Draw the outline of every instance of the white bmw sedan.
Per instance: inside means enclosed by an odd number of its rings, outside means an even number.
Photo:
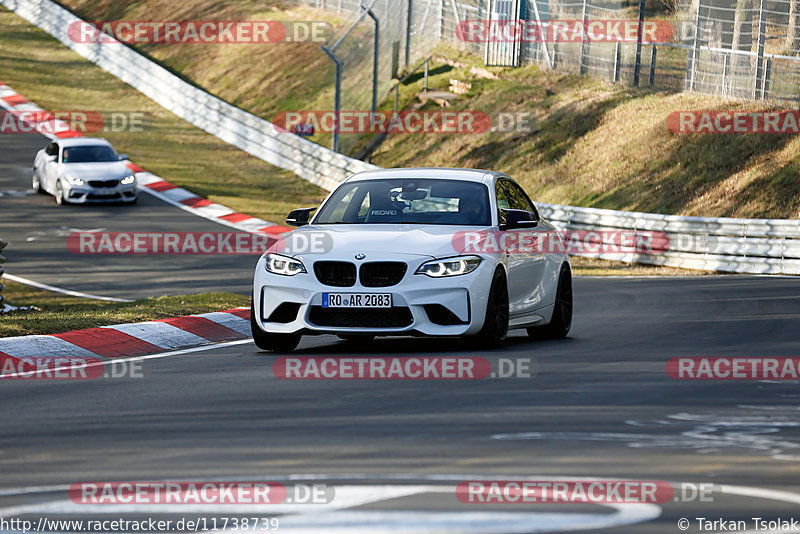
[[[35,192],[45,192],[53,195],[59,205],[67,203],[101,203],[114,202],[135,203],[137,199],[136,178],[125,162],[127,155],[118,155],[106,139],[81,137],[55,140],[36,154],[33,167],[32,186]]]
[[[259,260],[255,272],[251,318],[253,338],[258,347],[265,350],[292,351],[304,335],[333,334],[354,341],[389,335],[472,336],[485,347],[499,347],[510,329],[524,328],[534,337],[566,337],[572,320],[572,281],[570,264],[558,231],[540,215],[524,191],[513,179],[499,172],[460,169],[424,168],[371,171],[351,176],[329,195],[320,208],[294,210],[286,222],[299,228],[270,248]]]

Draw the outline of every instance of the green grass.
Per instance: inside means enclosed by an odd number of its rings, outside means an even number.
[[[135,90],[76,54],[46,34],[4,8],[0,8],[0,79],[45,109],[53,111],[84,110],[104,112],[117,111],[147,112],[149,120],[144,133],[126,132],[105,132],[99,134],[111,141],[120,152],[131,154],[133,161],[148,170],[191,191],[239,211],[280,223],[292,208],[317,204],[326,195],[323,190],[302,180],[292,173],[272,166],[229,145],[176,117]]]
[[[235,294],[223,293],[212,293],[178,296],[166,296],[141,300],[129,303],[118,303],[72,297],[41,290],[5,280],[4,296],[8,304],[19,307],[33,307],[37,309],[20,311],[0,315],[0,337],[18,336],[40,334],[52,334],[81,329],[118,324],[139,322],[181,316],[213,312],[249,305],[249,297]]]

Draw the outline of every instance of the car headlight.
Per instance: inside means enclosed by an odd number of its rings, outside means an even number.
[[[293,258],[285,256],[273,254],[267,254],[265,257],[265,264],[266,270],[274,274],[289,276],[294,276],[298,274],[307,272],[302,262]]]
[[[469,273],[475,270],[483,260],[479,257],[475,256],[462,256],[430,261],[423,264],[418,268],[415,274],[423,274],[435,278],[464,275]]]
[[[70,185],[77,186],[84,185],[85,183],[86,182],[82,179],[70,176],[66,176],[65,179]]]
[[[132,174],[122,179],[120,182],[123,185],[128,185],[134,183],[136,177]]]

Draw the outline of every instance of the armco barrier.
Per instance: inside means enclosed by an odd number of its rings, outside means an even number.
[[[1,4],[45,31],[79,54],[141,92],[179,117],[248,153],[279,167],[293,171],[302,178],[330,190],[349,175],[376,167],[367,163],[336,153],[303,138],[281,132],[271,123],[233,106],[186,82],[127,46],[119,43],[92,44],[76,43],[69,36],[69,26],[83,21],[60,6],[48,0],[0,0]]]
[[[69,38],[68,27],[82,20],[49,0],[0,0],[1,4],[47,32],[76,52],[122,80],[182,118],[213,135],[267,162],[292,171],[302,178],[330,190],[349,175],[378,167],[334,152],[300,137],[282,133],[271,123],[235,107],[187,83],[125,45],[77,44]],[[687,217],[541,204],[540,211],[561,229],[580,230],[639,230],[665,232],[671,240],[668,249],[657,254],[628,254],[600,253],[599,257],[620,261],[717,271],[766,274],[800,274],[800,221],[771,219],[743,219]]]

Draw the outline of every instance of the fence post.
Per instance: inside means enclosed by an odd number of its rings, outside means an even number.
[[[621,51],[621,45],[619,41],[617,41],[615,47],[615,53],[614,66],[613,79],[614,83],[618,82],[620,78]]]
[[[5,286],[0,281],[0,313],[2,313],[5,307],[4,302],[4,298],[1,293]],[[0,256],[0,279],[4,273],[4,269],[2,265],[5,263],[6,259],[1,253]],[[0,253],[6,247],[8,243],[1,238],[0,239]]]
[[[583,31],[584,39],[581,48],[580,70],[580,74],[583,75],[587,73],[588,69],[589,41],[587,36],[588,14],[587,0],[583,0],[582,5]]]
[[[327,46],[323,45],[321,47],[323,50],[331,59],[335,64],[336,71],[335,78],[335,102],[334,107],[335,119],[335,128],[333,134],[332,149],[334,152],[338,152],[339,144],[339,122],[341,103],[341,76],[342,62]]]
[[[727,96],[727,92],[728,82],[727,80],[729,71],[729,65],[731,57],[732,52],[724,55],[723,58],[722,86],[722,93],[723,97]]]
[[[700,15],[702,7],[702,0],[697,0],[697,10],[695,14],[695,21],[692,47],[687,56],[687,63],[685,79],[685,88],[690,91],[693,91],[695,87],[695,80],[696,66],[698,47],[698,43],[700,27]]]
[[[654,85],[655,79],[655,75],[657,56],[657,48],[655,44],[652,45],[650,64],[649,81],[649,85]]]
[[[373,78],[372,101],[372,108],[371,110],[374,114],[377,110],[378,98],[378,80],[380,36],[380,24],[379,20],[372,10],[372,9],[362,5],[362,7],[370,18],[374,21],[375,27],[373,54]]]
[[[429,59],[426,59],[425,63],[424,80],[424,90],[427,94],[429,87]]]
[[[439,43],[442,41],[443,30],[444,20],[444,0],[439,0],[439,11],[437,29],[437,37],[436,42]]]
[[[406,31],[405,54],[405,66],[407,69],[410,65],[410,49],[411,37],[413,21],[413,0],[407,0],[407,10]]]
[[[645,13],[645,0],[640,0],[639,5],[638,19],[637,38],[634,71],[634,86],[639,87],[639,82],[641,66],[641,56],[643,36],[643,25]]]
[[[772,57],[768,57],[766,60],[766,63],[761,96],[762,100],[769,98],[770,82],[772,66]]]
[[[754,88],[754,97],[760,96],[762,92],[762,80],[764,72],[764,54],[766,34],[766,0],[761,0],[759,10],[759,25],[758,34],[757,57]]]
[[[395,85],[394,92],[394,112],[397,113],[399,104],[399,83]]]
[[[337,14],[341,14],[343,5],[343,0],[338,0],[337,7]]]

